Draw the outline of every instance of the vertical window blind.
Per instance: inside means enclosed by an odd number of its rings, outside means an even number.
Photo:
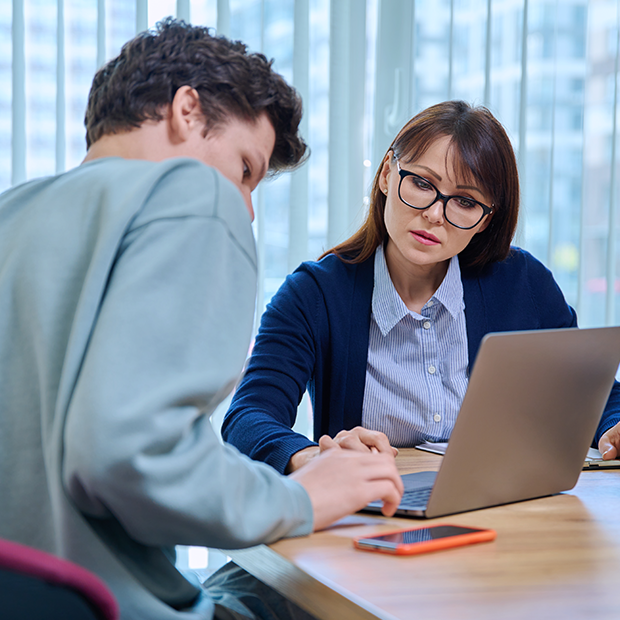
[[[119,51],[123,42],[169,14],[207,26],[275,59],[275,67],[298,88],[304,99],[305,113],[302,129],[313,151],[309,162],[297,172],[262,184],[258,192],[256,229],[260,261],[259,314],[287,274],[303,260],[312,259],[353,232],[364,216],[370,182],[391,139],[408,118],[426,106],[452,97],[487,106],[507,128],[517,153],[523,189],[522,213],[516,242],[539,257],[553,272],[584,326],[620,323],[619,116],[620,0],[213,0],[13,0],[0,10],[0,164],[0,190],[34,177],[58,173],[79,164],[85,153],[83,116],[88,89],[95,70]]]

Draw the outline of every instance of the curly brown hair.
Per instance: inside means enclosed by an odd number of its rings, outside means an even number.
[[[488,193],[494,206],[494,213],[489,224],[485,230],[475,235],[468,245],[459,255],[461,266],[481,268],[491,263],[505,259],[508,255],[518,221],[520,194],[518,170],[513,148],[504,128],[488,109],[482,106],[474,107],[462,101],[446,101],[427,108],[411,119],[400,131],[385,154],[409,163],[422,156],[434,141],[444,136],[449,136],[455,157],[456,172],[464,179],[474,178]],[[360,229],[347,240],[324,253],[320,258],[330,253],[338,255],[343,261],[356,263],[362,262],[371,256],[379,245],[387,240],[388,235],[384,220],[386,197],[378,186],[385,157],[378,168],[371,190],[369,212]]]
[[[271,174],[293,168],[303,162],[308,148],[298,131],[302,113],[302,103],[298,94],[272,67],[272,62],[260,53],[249,53],[244,43],[211,34],[209,28],[189,25],[181,20],[166,18],[157,24],[155,28],[141,33],[124,45],[119,55],[96,72],[90,91],[85,118],[87,149],[102,136],[135,129],[147,120],[162,120],[178,89],[186,84],[196,90],[205,119],[205,135],[231,118],[253,122],[265,111],[276,132],[275,146],[269,164]]]

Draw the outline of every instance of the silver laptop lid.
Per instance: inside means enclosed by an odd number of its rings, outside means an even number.
[[[488,334],[482,341],[466,394],[430,497],[425,516],[430,517],[471,510],[553,494],[572,488],[576,483],[608,397],[620,362],[620,327],[544,330]]]

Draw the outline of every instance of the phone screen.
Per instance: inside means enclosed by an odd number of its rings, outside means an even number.
[[[382,536],[372,537],[372,541],[377,543],[384,542],[390,546],[400,544],[411,544],[460,535],[472,533],[480,531],[479,529],[447,525],[441,525],[432,527],[403,531]]]
[[[398,531],[379,536],[359,537],[353,541],[356,547],[364,550],[377,551],[401,555],[422,553],[482,542],[487,542],[495,539],[496,534],[495,530],[472,528],[446,524]]]

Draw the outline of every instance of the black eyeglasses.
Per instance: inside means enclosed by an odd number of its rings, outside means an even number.
[[[459,196],[448,196],[443,194],[430,182],[423,177],[412,172],[401,169],[399,161],[397,166],[400,177],[398,193],[401,201],[410,207],[419,210],[425,210],[429,208],[439,200],[442,202],[444,218],[450,224],[460,229],[472,229],[480,223],[482,219],[493,212],[493,208],[485,205],[469,197]]]

